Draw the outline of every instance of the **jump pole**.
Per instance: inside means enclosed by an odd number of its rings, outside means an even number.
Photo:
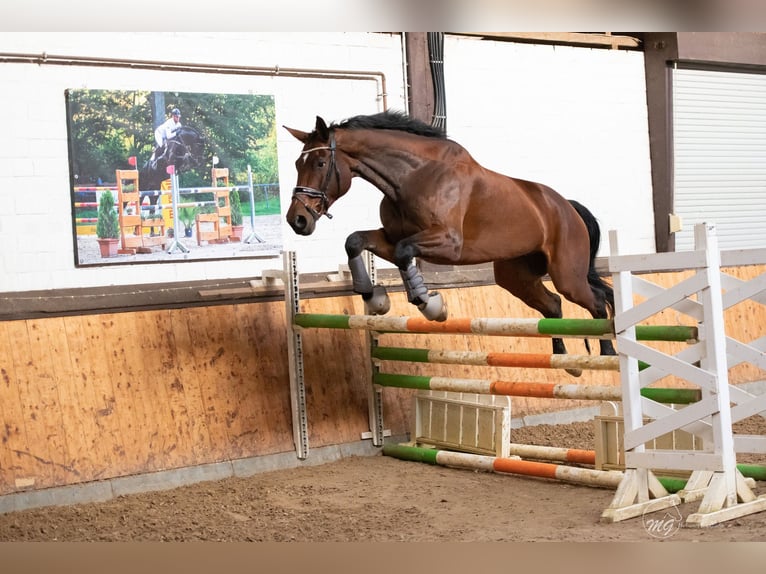
[[[543,460],[581,464],[595,465],[596,454],[595,450],[571,449],[560,447],[553,447],[512,443],[509,451],[511,456],[518,456],[525,459],[539,459]],[[766,466],[747,464],[737,464],[737,468],[744,477],[762,481],[766,480]]]
[[[421,317],[394,317],[367,315],[342,315],[298,313],[295,317],[295,325],[304,328],[327,328],[377,331],[383,333],[412,333],[475,334],[499,336],[540,337],[614,338],[614,328],[613,321],[609,319],[543,319],[463,318],[448,319],[442,322],[431,321]],[[690,342],[697,340],[698,328],[691,326],[671,326],[637,325],[636,336],[638,340]]]
[[[498,473],[513,474],[558,480],[578,484],[616,489],[623,478],[623,472],[596,470],[549,463],[455,452],[436,449],[389,444],[383,446],[383,455],[404,460],[449,467]],[[658,479],[669,492],[676,492],[682,489],[687,482],[683,480],[662,477]]]
[[[513,443],[510,446],[509,455],[516,456],[527,459],[540,459],[550,461],[568,462],[569,463],[595,465],[596,453],[594,450],[572,449],[561,447],[554,447]]]
[[[372,357],[379,360],[481,366],[531,368],[542,369],[577,369],[619,371],[619,356],[526,353],[482,352],[443,350],[380,346],[372,349]],[[639,369],[647,368],[649,365],[640,362]]]
[[[622,401],[622,391],[620,387],[612,387],[591,385],[496,381],[481,379],[462,379],[430,376],[378,373],[373,374],[373,383],[386,387],[411,388],[421,390],[430,390],[526,397],[588,400]],[[659,403],[687,404],[698,402],[701,396],[699,389],[686,389],[642,388],[641,395]]]

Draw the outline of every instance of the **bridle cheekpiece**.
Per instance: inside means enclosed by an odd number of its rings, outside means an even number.
[[[319,146],[302,151],[302,155],[316,151],[325,150],[330,150],[330,164],[320,190],[304,186],[296,186],[293,190],[292,198],[300,202],[304,207],[317,221],[323,214],[332,220],[332,216],[328,211],[330,202],[327,196],[327,192],[333,172],[335,174],[338,191],[340,188],[340,175],[335,156],[336,148],[335,136],[334,131],[330,131],[329,146]],[[319,198],[321,201],[318,211],[313,208],[306,202],[304,198]]]

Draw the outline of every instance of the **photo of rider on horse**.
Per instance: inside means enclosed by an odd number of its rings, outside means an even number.
[[[173,108],[170,118],[156,128],[154,134],[157,145],[151,156],[139,171],[139,176],[142,189],[148,190],[145,195],[149,198],[150,205],[155,207],[159,198],[157,191],[161,188],[162,182],[169,177],[167,171],[168,166],[174,165],[176,173],[182,173],[202,164],[204,160],[204,153],[207,140],[204,134],[192,127],[181,125],[181,111],[177,108]],[[154,207],[148,212],[154,216]]]
[[[173,108],[170,117],[156,128],[154,133],[156,144],[157,144],[151,158],[154,162],[167,151],[167,141],[175,136],[176,132],[182,127],[181,118],[181,111],[177,108]]]
[[[201,132],[191,126],[184,126],[181,122],[181,112],[176,106],[172,111],[170,117],[155,129],[154,134],[156,146],[151,156],[141,169],[140,174],[143,189],[159,189],[162,181],[168,177],[166,168],[170,165],[174,165],[177,173],[189,170],[200,165],[203,161],[206,138]]]

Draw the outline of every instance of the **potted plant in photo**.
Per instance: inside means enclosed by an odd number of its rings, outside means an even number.
[[[97,239],[102,257],[111,257],[117,254],[118,249],[119,233],[118,215],[114,206],[114,197],[111,191],[107,190],[101,194],[99,201],[97,224],[96,229]]]
[[[243,230],[243,219],[240,199],[238,190],[231,190],[229,194],[230,201],[232,230],[231,237],[233,241],[241,241]]]
[[[199,212],[198,207],[187,207],[180,207],[178,211],[179,220],[184,224],[184,236],[188,238],[192,237],[192,232],[196,217]]]

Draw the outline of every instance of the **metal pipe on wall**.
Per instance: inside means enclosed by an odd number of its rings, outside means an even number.
[[[270,67],[209,64],[183,62],[169,62],[146,60],[59,55],[44,53],[39,54],[29,53],[0,53],[0,63],[14,63],[47,65],[123,68],[138,70],[147,70],[223,74],[232,75],[248,75],[279,76],[298,78],[335,79],[375,81],[378,87],[377,94],[382,103],[384,110],[388,109],[385,73],[378,71],[344,70],[324,69],[284,68],[278,66]]]

